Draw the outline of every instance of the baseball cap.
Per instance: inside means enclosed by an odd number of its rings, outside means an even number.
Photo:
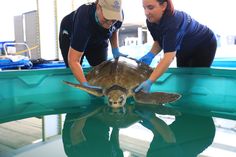
[[[121,4],[122,6],[121,1],[123,0],[99,0],[98,3],[102,8],[102,11],[105,18],[111,20],[116,20],[123,21],[122,9]]]

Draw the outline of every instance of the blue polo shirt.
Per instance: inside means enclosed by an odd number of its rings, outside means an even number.
[[[154,41],[158,41],[159,45],[163,49],[164,53],[167,52],[174,52],[172,51],[182,52],[180,51],[187,52],[192,50],[197,46],[199,46],[199,44],[205,44],[205,42],[210,40],[213,36],[214,34],[208,27],[201,24],[189,16],[187,13],[180,11],[175,10],[173,15],[164,14],[159,24],[154,23],[150,23],[147,19],[147,26],[154,40]]]
[[[108,39],[113,35],[111,34],[121,27],[122,23],[122,22],[118,21],[108,29],[106,29],[102,27],[96,22],[95,18],[96,4],[94,3],[88,3],[90,4],[85,4],[79,7],[76,12],[74,16],[73,25],[73,30],[72,34],[71,47],[77,51],[86,52],[96,49],[103,49],[108,47]]]

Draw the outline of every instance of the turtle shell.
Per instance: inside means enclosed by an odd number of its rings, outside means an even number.
[[[147,65],[146,64],[137,62],[135,59],[124,57],[119,57],[119,58],[106,61],[96,66],[90,71],[87,73],[86,78],[90,84],[95,86],[99,86],[106,90],[112,87],[113,86],[117,86],[121,87],[126,90],[128,91],[127,95],[128,97],[132,95],[132,90],[148,78],[151,74],[153,70],[152,68]]]

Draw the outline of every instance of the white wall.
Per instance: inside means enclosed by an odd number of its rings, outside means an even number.
[[[146,19],[145,16],[142,4],[142,0],[123,0],[124,19],[124,24],[129,24],[134,23],[140,25],[146,25],[145,20]]]
[[[34,10],[36,10],[36,1],[34,0],[1,0],[0,9],[0,31],[0,41],[13,41],[14,39],[14,21],[13,17],[17,15],[21,15],[22,13]]]
[[[38,0],[38,5],[39,11],[38,9],[39,17],[39,21],[40,37],[40,41],[41,57],[44,59],[53,59],[57,58],[57,56],[56,51],[57,53],[56,46],[56,34],[57,36],[56,28],[55,9],[55,5],[54,0]]]
[[[236,22],[235,18],[236,14],[236,8],[235,10],[236,5],[236,1],[234,0],[224,0],[226,1],[218,0],[173,0],[176,9],[184,10],[185,11],[200,22],[208,26],[213,29],[216,33],[224,35],[236,35]]]

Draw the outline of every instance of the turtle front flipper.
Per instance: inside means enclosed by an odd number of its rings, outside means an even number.
[[[148,122],[148,123],[143,122],[142,125],[147,128],[152,130],[154,134],[159,133],[162,137],[167,143],[174,143],[176,142],[176,138],[173,131],[172,130],[163,120],[157,117],[156,117],[154,112],[142,111],[140,111],[136,110],[135,113],[137,114]],[[152,127],[150,129],[150,123]],[[151,129],[152,128],[154,129]]]
[[[155,114],[164,115],[179,116],[183,115],[182,114],[181,112],[176,109],[175,109],[171,107],[169,107],[165,105],[157,105],[159,106],[151,104],[150,105],[142,104],[138,103],[136,106],[136,108],[140,109],[138,110],[149,111],[157,113]]]
[[[171,129],[163,120],[157,117],[152,117],[150,120],[151,123],[155,129],[163,138],[167,143],[174,143],[176,142],[176,138],[173,131]]]
[[[70,115],[68,119],[66,119],[66,122],[72,122],[79,121],[83,119],[86,119],[90,117],[95,116],[95,115],[100,113],[103,108],[103,106],[96,106],[96,107],[91,109],[89,108],[84,111],[76,112],[78,113],[68,114],[69,115]]]
[[[179,99],[181,96],[181,95],[174,93],[159,92],[147,93],[140,91],[136,93],[135,92],[134,97],[135,101],[139,103],[146,104],[152,104],[161,105],[166,103],[170,103],[175,101]]]
[[[85,91],[90,94],[100,97],[103,96],[103,90],[102,89],[94,88],[87,87],[80,84],[76,84],[71,82],[65,81],[63,82],[65,83],[76,88],[78,88]]]

